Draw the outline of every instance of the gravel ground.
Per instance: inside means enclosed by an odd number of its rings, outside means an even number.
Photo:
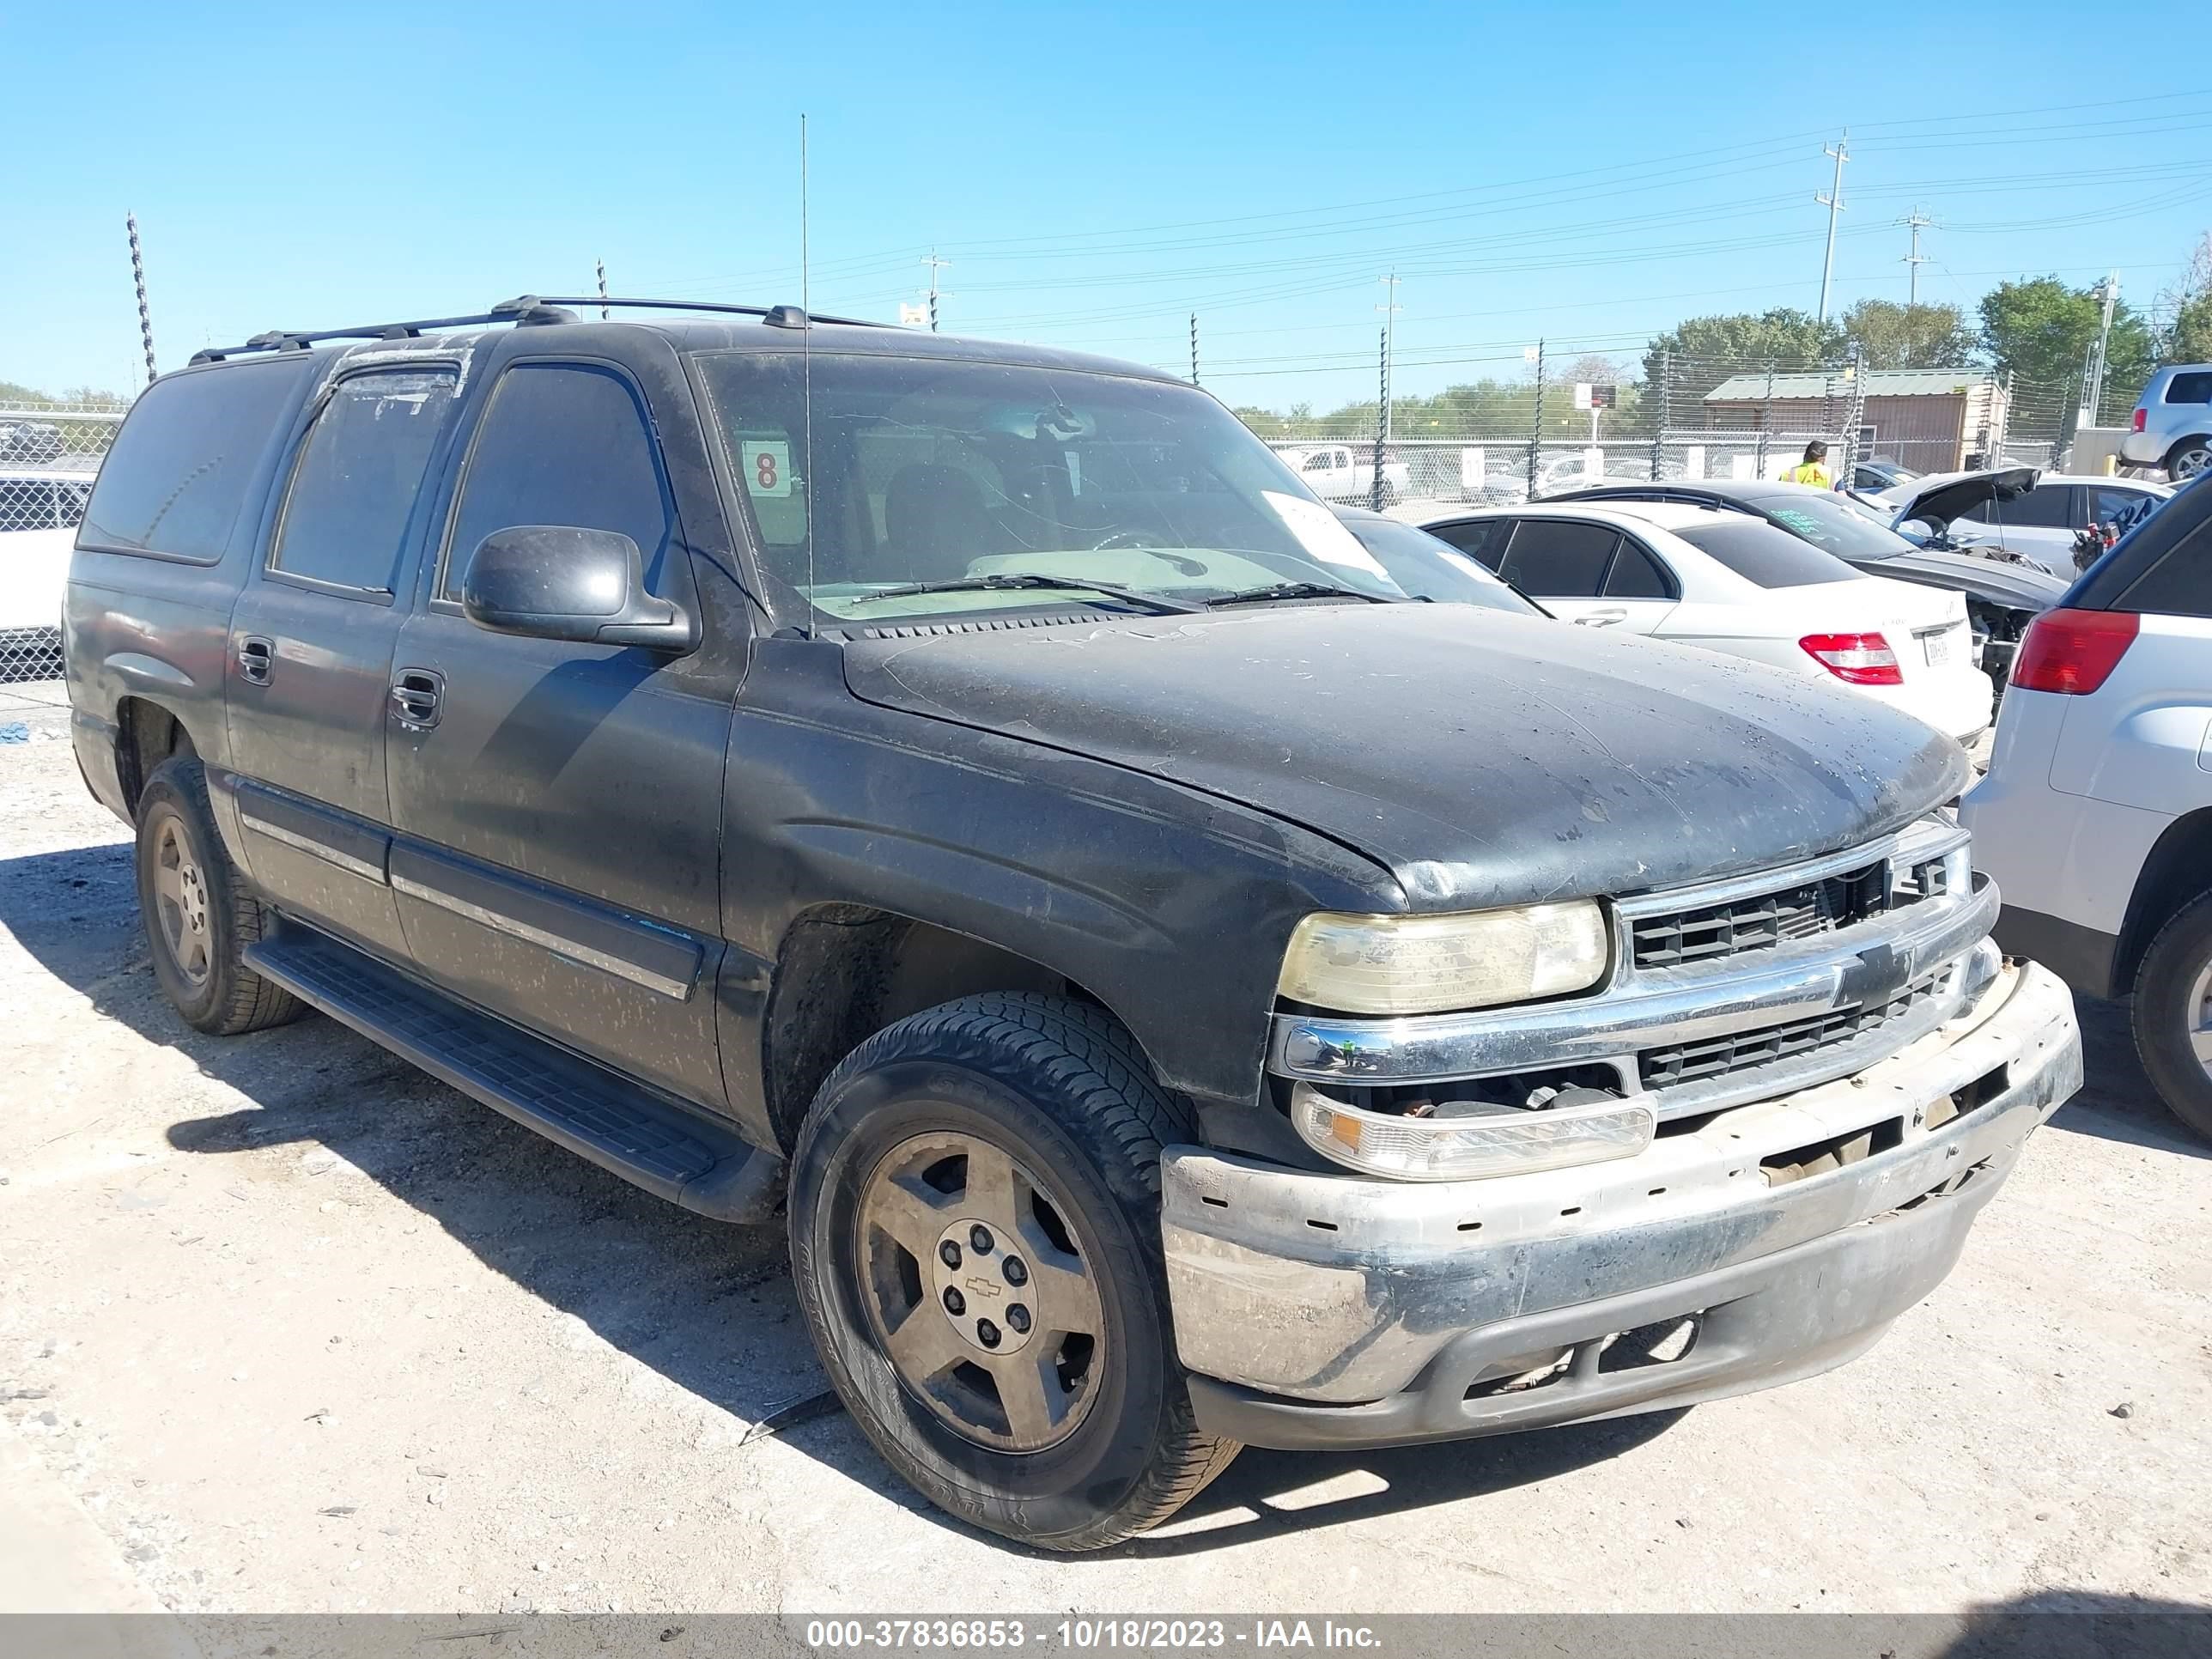
[[[229,1042],[190,1032],[161,999],[138,933],[125,834],[83,792],[50,692],[0,686],[0,732],[21,720],[30,741],[0,741],[0,998],[10,1074],[0,1143],[0,1420],[105,1534],[137,1583],[175,1611],[1267,1611],[1859,1610],[1937,1612],[2142,1596],[2193,1605],[2212,1599],[2211,1159],[2150,1098],[2117,1006],[2085,1007],[2090,1088],[2040,1133],[1942,1290],[1851,1367],[1785,1389],[1677,1413],[1419,1451],[1307,1456],[1249,1451],[1169,1530],[1093,1559],[1042,1558],[953,1525],[911,1498],[835,1412],[763,1435],[762,1419],[821,1390],[773,1232],[720,1228],[637,1193],[320,1018]]]

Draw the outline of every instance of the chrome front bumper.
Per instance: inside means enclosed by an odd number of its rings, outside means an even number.
[[[1691,1402],[1822,1370],[1859,1352],[1946,1274],[1979,1206],[2006,1176],[2029,1133],[2081,1086],[2081,1051],[2069,992],[2039,966],[2008,965],[1946,1024],[1855,1075],[1716,1115],[1693,1132],[1663,1136],[1638,1158],[1539,1174],[1463,1182],[1414,1183],[1300,1171],[1195,1148],[1170,1149],[1162,1161],[1163,1233],[1178,1344],[1204,1423],[1235,1437],[1274,1445],[1380,1443],[1462,1436]],[[1614,1371],[1603,1355],[1620,1334],[1676,1316],[1698,1320],[1698,1335],[1679,1359]],[[1565,1354],[1557,1381],[1522,1393],[1485,1391],[1505,1367]],[[1847,1161],[1826,1168],[1820,1147]]]

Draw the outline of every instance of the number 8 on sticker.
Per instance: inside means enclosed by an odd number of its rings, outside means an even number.
[[[792,495],[787,441],[759,441],[748,439],[740,441],[745,485],[750,494],[756,497],[784,498]]]

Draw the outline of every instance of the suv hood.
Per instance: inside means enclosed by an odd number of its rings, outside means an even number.
[[[2008,466],[1918,477],[1881,492],[1878,499],[1895,508],[1892,527],[1917,517],[1946,526],[1984,502],[2013,501],[2034,488],[2039,474],[2036,469],[2026,466]]]
[[[1639,891],[1814,857],[1897,828],[1958,793],[1970,778],[1962,750],[1932,728],[1862,695],[1716,653],[1456,605],[1307,606],[854,641],[844,647],[848,685],[866,701],[1103,759],[1277,815],[1374,858],[1395,873],[1414,909],[1443,909]]]

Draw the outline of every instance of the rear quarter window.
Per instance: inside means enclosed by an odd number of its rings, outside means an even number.
[[[2212,372],[2192,372],[2175,374],[2165,391],[2163,401],[2168,404],[2212,404]]]
[[[302,388],[313,359],[302,352],[288,357],[190,370],[158,381],[139,397],[103,464],[80,531],[80,546],[211,564],[221,557],[262,464]]]
[[[2203,618],[2212,617],[2212,520],[2206,520],[2178,542],[2114,600],[2112,609]]]

